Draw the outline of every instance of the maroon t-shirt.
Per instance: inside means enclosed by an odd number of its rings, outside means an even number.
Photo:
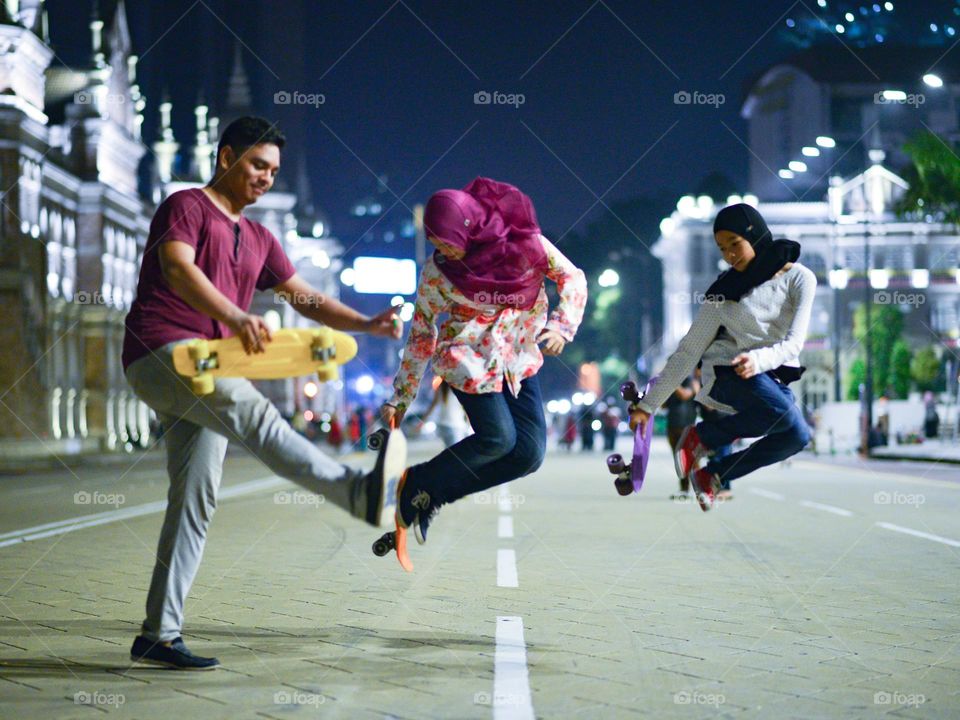
[[[126,319],[122,361],[124,369],[153,350],[173,341],[199,337],[213,339],[232,336],[230,329],[192,307],[179,297],[163,278],[158,249],[162,242],[181,241],[196,249],[195,263],[219,291],[240,308],[248,310],[255,290],[268,290],[289,279],[295,272],[280,243],[264,225],[243,218],[236,224],[221,211],[201,189],[189,189],[174,193],[161,204],[153,217],[141,267],[136,297]]]

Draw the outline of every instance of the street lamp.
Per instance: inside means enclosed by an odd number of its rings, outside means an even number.
[[[834,364],[834,402],[840,402],[842,397],[840,363],[840,346],[841,342],[840,329],[841,316],[839,299],[841,290],[846,289],[849,279],[849,272],[845,269],[836,267],[829,271],[829,283],[833,291],[833,320],[832,324],[833,334]]]
[[[870,225],[868,220],[866,224],[864,235],[864,291],[865,313],[865,376],[863,399],[863,407],[862,450],[864,457],[869,458],[870,454],[869,438],[872,429],[873,377],[871,334],[872,287],[869,281],[871,268],[870,245]]]
[[[598,279],[598,284],[602,287],[613,287],[618,285],[620,279],[618,273],[612,269],[605,269],[600,275]]]

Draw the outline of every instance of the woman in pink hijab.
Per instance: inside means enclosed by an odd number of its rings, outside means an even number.
[[[413,569],[406,550],[406,531],[412,525],[418,542],[424,544],[429,526],[442,505],[536,471],[545,454],[546,428],[537,373],[543,362],[543,354],[560,355],[566,343],[572,341],[582,318],[587,295],[586,276],[542,235],[531,199],[514,186],[479,177],[462,190],[442,189],[429,198],[424,215],[425,234],[436,250],[421,270],[414,316],[391,400],[382,407],[383,421],[399,423],[415,397],[428,362],[432,361],[434,372],[450,385],[466,412],[474,432],[425,463],[409,467],[398,487],[395,544],[399,561],[407,572]],[[550,314],[543,280],[557,282],[560,303]]]

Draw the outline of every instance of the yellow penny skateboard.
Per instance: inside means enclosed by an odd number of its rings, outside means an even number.
[[[194,392],[199,395],[207,395],[214,391],[216,377],[242,377],[250,379],[278,379],[308,375],[316,372],[321,382],[336,380],[339,376],[338,367],[354,358],[357,353],[357,342],[352,336],[326,327],[281,329],[272,333],[272,340],[264,343],[265,352],[249,354],[245,352],[240,338],[236,337],[215,340],[195,339],[176,346],[173,353],[174,366],[178,373],[189,378]]]

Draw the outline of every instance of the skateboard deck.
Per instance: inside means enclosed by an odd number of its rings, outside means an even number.
[[[240,338],[236,337],[215,340],[197,339],[184,342],[174,348],[173,357],[175,369],[179,374],[189,378],[194,392],[200,396],[213,393],[215,377],[242,377],[250,379],[278,379],[308,375],[316,372],[321,383],[338,379],[338,367],[354,358],[357,353],[357,342],[352,336],[327,327],[279,329],[272,334],[272,340],[264,344],[265,352],[249,354],[245,352]]]
[[[407,528],[402,528],[399,519],[399,509],[395,513],[395,529],[385,533],[372,544],[372,551],[376,556],[382,557],[395,550],[398,560],[402,568],[407,572],[412,572],[414,567],[407,550]],[[395,428],[395,423],[391,420],[389,429],[381,428],[371,435],[368,439],[368,446],[371,450],[380,451]],[[407,475],[404,471],[395,487],[396,502],[399,506],[400,497]]]
[[[609,471],[616,476],[614,483],[617,492],[624,497],[640,491],[642,487],[648,463],[654,423],[652,416],[642,431],[639,427],[634,433],[632,460],[629,464],[625,463],[624,458],[618,453],[611,454],[606,460]],[[631,382],[623,383],[620,388],[621,397],[628,402],[630,410],[647,393],[656,381],[655,377],[646,384],[642,393],[638,393],[635,383]]]

